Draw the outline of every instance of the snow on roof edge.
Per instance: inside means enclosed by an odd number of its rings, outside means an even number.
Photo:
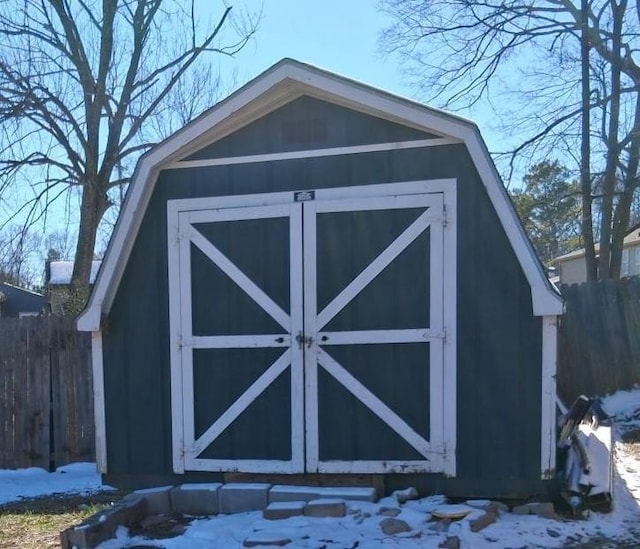
[[[49,265],[50,269],[50,273],[48,283],[50,285],[66,285],[70,284],[73,271],[74,263],[73,261],[51,261]],[[91,265],[90,280],[90,284],[94,283],[101,264],[101,260],[94,260]]]

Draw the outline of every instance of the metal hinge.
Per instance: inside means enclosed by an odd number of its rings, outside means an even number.
[[[177,232],[176,237],[176,242],[179,243],[184,240],[188,238],[187,234],[181,229],[180,228]]]
[[[443,203],[442,220],[442,226],[445,227],[447,226],[447,213],[446,204]]]

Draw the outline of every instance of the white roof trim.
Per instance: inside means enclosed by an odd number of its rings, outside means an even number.
[[[359,145],[330,148],[291,151],[274,153],[264,153],[245,156],[226,157],[206,159],[177,161],[164,168],[168,170],[185,169],[197,167],[204,167],[225,165],[244,164],[296,159],[307,158],[316,158],[328,156],[353,154],[406,149],[457,144],[462,142],[454,138],[440,137],[429,139],[396,142],[378,143],[366,145]]]
[[[272,67],[144,155],[139,161],[122,210],[87,307],[78,320],[78,329],[85,331],[99,331],[101,316],[109,311],[160,170],[178,160],[255,120],[297,97],[306,94],[395,122],[465,142],[486,189],[531,287],[534,313],[539,316],[562,314],[562,299],[551,287],[519,221],[476,126],[467,120],[379,90],[296,61],[285,59]]]

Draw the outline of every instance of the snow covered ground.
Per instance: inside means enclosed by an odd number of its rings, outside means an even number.
[[[75,463],[57,469],[55,473],[49,473],[40,468],[33,468],[14,470],[0,470],[0,504],[25,498],[29,498],[58,493],[89,493],[108,488],[101,485],[101,478],[96,472],[96,466],[92,463]]]
[[[501,513],[495,523],[474,534],[470,529],[470,521],[484,513],[476,509],[463,520],[451,523],[446,532],[439,529],[438,522],[430,521],[432,511],[445,502],[443,497],[435,496],[399,505],[394,498],[385,498],[376,503],[350,502],[345,518],[324,518],[296,517],[278,521],[264,520],[259,512],[195,519],[182,535],[170,539],[152,540],[130,536],[126,529],[121,528],[116,539],[101,544],[99,549],[116,549],[139,546],[173,549],[240,548],[248,536],[280,537],[292,540],[286,547],[315,549],[436,548],[449,537],[458,536],[462,549],[507,549],[545,547],[605,548],[616,547],[640,547],[640,444],[617,443],[615,459],[614,511],[609,514],[592,513],[588,520],[572,521]],[[100,486],[100,480],[92,464],[73,464],[50,474],[40,469],[0,471],[0,503],[27,497],[57,493],[82,493],[108,488]],[[615,417],[621,432],[640,428],[640,389],[618,393],[604,399],[604,408]],[[377,514],[385,507],[400,507],[401,511],[397,518],[406,522],[412,530],[401,534],[384,535],[379,524],[385,517]]]

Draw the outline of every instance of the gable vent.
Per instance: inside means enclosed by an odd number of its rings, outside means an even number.
[[[328,138],[327,118],[313,118],[311,119],[303,119],[283,122],[282,127],[282,143],[286,145],[305,144],[325,142]]]

